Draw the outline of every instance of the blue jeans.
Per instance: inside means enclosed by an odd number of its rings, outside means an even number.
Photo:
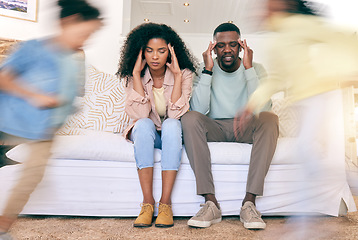
[[[182,150],[182,130],[180,120],[169,118],[163,121],[161,134],[159,134],[152,120],[148,118],[144,118],[139,120],[138,120],[132,130],[131,139],[134,143],[134,151],[136,163],[139,169],[146,168],[154,166],[154,148],[162,149],[161,156],[161,164],[162,170],[178,170],[180,165]]]

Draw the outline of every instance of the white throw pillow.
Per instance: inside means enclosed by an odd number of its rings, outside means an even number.
[[[90,66],[88,70],[88,79],[85,86],[85,95],[80,105],[80,108],[78,112],[68,117],[67,121],[62,128],[58,131],[57,135],[81,135],[85,134],[84,128],[85,129],[117,133],[122,133],[130,122],[130,119],[125,112],[124,105],[125,98],[124,81],[122,81],[114,75],[101,72],[92,66]]]
[[[299,121],[300,111],[296,105],[292,105],[287,99],[277,99],[273,98],[272,101],[272,111],[278,116],[279,120],[279,137],[297,137],[299,128]]]

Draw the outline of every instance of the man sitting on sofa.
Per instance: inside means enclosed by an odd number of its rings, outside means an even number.
[[[199,212],[188,221],[188,226],[199,227],[209,227],[211,224],[221,222],[221,210],[216,198],[211,167],[210,153],[207,142],[236,142],[253,144],[252,149],[247,182],[246,194],[241,206],[240,220],[244,223],[244,227],[250,229],[264,229],[266,226],[255,206],[255,197],[263,194],[264,179],[271,163],[276,147],[278,135],[278,117],[270,112],[262,112],[257,116],[253,116],[248,119],[243,129],[235,128],[234,119],[237,112],[243,109],[251,95],[258,86],[259,82],[267,75],[264,68],[259,64],[253,62],[253,52],[247,45],[246,40],[240,41],[240,30],[236,25],[229,23],[223,23],[216,28],[213,34],[214,42],[210,42],[208,48],[203,54],[204,61],[201,65],[198,76],[194,80],[194,86],[190,104],[192,110],[185,114],[182,118],[183,135],[186,151],[196,178],[197,194],[205,197],[205,202]],[[242,59],[238,56],[242,48],[244,52]],[[218,58],[212,59],[212,50]],[[264,108],[269,109],[270,103]]]

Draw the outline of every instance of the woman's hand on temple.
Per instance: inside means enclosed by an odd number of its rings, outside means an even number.
[[[133,76],[138,75],[136,76],[140,76],[141,72],[143,69],[146,63],[146,60],[142,58],[142,49],[141,49],[137,57],[137,59],[135,65],[133,69]]]
[[[169,42],[168,46],[169,52],[170,50],[171,58],[171,63],[167,62],[166,64],[167,66],[171,71],[174,75],[180,75],[182,74],[179,65],[174,49],[174,46],[173,48]]]

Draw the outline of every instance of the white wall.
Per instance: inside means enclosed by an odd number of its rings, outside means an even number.
[[[117,72],[120,48],[123,41],[122,33],[123,11],[123,0],[92,0],[91,2],[97,3],[101,10],[104,18],[104,25],[101,30],[94,34],[90,40],[85,48],[86,57],[87,63],[91,64],[100,70],[109,73],[113,74]]]
[[[328,13],[330,17],[331,20],[336,24],[341,25],[347,27],[353,31],[358,31],[358,16],[357,12],[358,6],[358,1],[356,0],[312,0],[316,2],[322,3],[326,6],[328,6]]]

